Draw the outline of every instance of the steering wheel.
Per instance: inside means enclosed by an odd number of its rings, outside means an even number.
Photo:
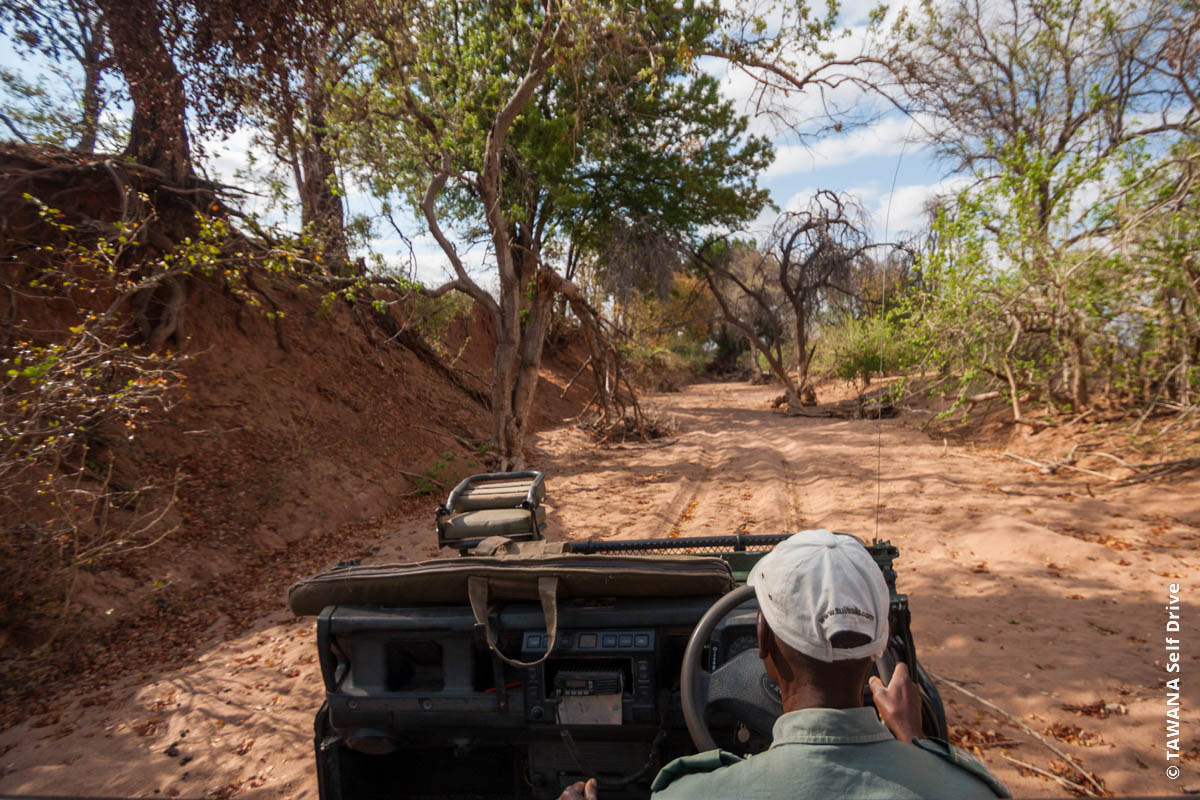
[[[702,651],[719,622],[737,607],[754,596],[754,587],[742,586],[722,596],[704,614],[693,630],[684,654],[680,680],[682,708],[689,733],[698,752],[718,748],[705,719],[705,712],[710,709],[722,710],[731,713],[754,732],[770,737],[775,720],[783,713],[779,689],[769,679],[755,649],[743,651],[710,673],[699,669]]]
[[[717,625],[736,608],[754,596],[753,586],[741,586],[718,599],[699,620],[690,637],[684,655],[680,682],[682,707],[689,733],[698,752],[718,748],[706,721],[705,712],[710,709],[731,713],[755,733],[770,738],[775,720],[783,713],[779,689],[770,680],[755,649],[743,651],[709,674],[700,669],[701,653]],[[919,687],[922,707],[922,727],[925,736],[946,739],[948,729],[941,699],[933,682],[919,662],[915,662],[915,670],[912,677]],[[904,646],[903,640],[890,635],[889,645],[871,671],[888,684],[894,668],[903,658]],[[864,702],[871,703],[869,689],[864,688]]]

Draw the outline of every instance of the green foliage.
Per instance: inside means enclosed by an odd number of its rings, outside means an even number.
[[[878,314],[862,318],[848,318],[821,331],[814,356],[814,370],[817,375],[838,378],[845,381],[867,386],[874,375],[903,373],[916,367],[911,339],[902,323],[898,321],[898,314],[890,314],[886,325]]]
[[[620,355],[638,384],[655,391],[676,390],[704,373],[712,358],[709,342],[711,322],[714,314],[714,301],[700,280],[680,273],[673,276],[665,297],[661,298],[654,292],[629,292],[624,302],[614,304],[612,315],[621,335]]]
[[[418,496],[447,492],[461,481],[463,477],[458,471],[454,464],[456,457],[452,451],[447,450],[430,466],[422,471],[422,475],[414,492]]]
[[[76,143],[80,137],[83,126],[81,107],[76,88],[65,71],[55,67],[52,78],[41,73],[31,80],[21,71],[0,67],[0,113],[11,120],[16,132],[4,127],[2,137],[7,139],[15,132],[32,142],[62,147],[66,147]],[[124,144],[127,132],[119,119],[109,115],[100,115],[98,121],[98,142],[107,149],[115,149]]]
[[[554,240],[599,247],[612,221],[631,216],[666,232],[690,231],[700,226],[735,224],[755,216],[768,195],[755,184],[757,173],[769,163],[772,151],[765,138],[746,135],[746,120],[720,97],[715,79],[690,72],[689,48],[699,48],[715,22],[711,9],[662,2],[638,8],[596,5],[571,8],[561,21],[568,38],[555,49],[555,63],[509,130],[503,177],[506,219],[528,238],[540,224],[549,249]],[[540,6],[459,3],[432,5],[404,24],[402,37],[391,27],[363,37],[361,79],[340,85],[338,114],[349,115],[345,131],[374,191],[380,198],[399,196],[418,208],[431,178],[430,164],[444,158],[449,174],[466,176],[479,172],[490,121],[520,84],[546,11]],[[456,222],[467,238],[478,234],[484,215],[476,183],[455,179],[439,198],[438,215]]]
[[[22,296],[22,309],[55,309],[57,325],[48,331],[45,316],[13,315],[0,348],[0,572],[6,584],[24,586],[24,602],[0,610],[0,623],[13,630],[35,621],[62,627],[77,572],[151,546],[175,530],[169,516],[178,480],[169,475],[135,476],[119,472],[116,453],[138,437],[147,419],[170,409],[182,392],[181,355],[169,353],[147,353],[127,343],[132,338],[131,297],[181,272],[181,264],[210,257],[209,251],[196,243],[139,263],[134,249],[145,234],[148,217],[119,223],[97,236],[95,226],[74,225],[70,214],[26,194],[37,215],[35,224],[8,225],[6,246],[22,254],[2,277],[8,293]]]
[[[904,29],[893,52],[917,105],[939,120],[933,146],[971,171],[975,183],[942,203],[932,223],[931,245],[916,260],[922,283],[904,300],[908,322],[901,333],[923,364],[952,379],[960,399],[981,383],[1000,387],[1021,419],[1023,404],[1046,415],[1105,406],[1119,409],[1157,403],[1156,395],[1190,404],[1196,390],[1196,345],[1200,327],[1195,268],[1185,254],[1195,247],[1196,180],[1195,119],[1162,125],[1175,90],[1150,65],[1168,57],[1162,37],[1181,11],[1176,5],[1152,0],[1143,9],[1124,2],[1027,0],[1004,7],[986,26],[977,25],[970,3],[953,0],[942,6],[925,6],[920,23]],[[992,92],[1000,83],[1012,87],[1012,92]]]
[[[630,345],[620,348],[621,356],[636,385],[651,391],[678,391],[689,383],[703,375],[710,361],[710,354],[703,348],[691,343],[682,343],[674,348],[657,348],[635,345]]]

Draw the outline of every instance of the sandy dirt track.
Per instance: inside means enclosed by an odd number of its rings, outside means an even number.
[[[785,417],[767,407],[774,390],[742,384],[702,384],[649,402],[676,419],[680,433],[665,442],[598,450],[574,427],[550,430],[537,437],[537,466],[548,473],[550,538],[633,538],[784,532],[823,527],[871,538],[876,532],[876,492],[879,496],[878,535],[900,547],[899,589],[909,594],[919,655],[925,666],[1011,713],[1053,742],[1119,795],[1172,795],[1200,787],[1200,642],[1194,593],[1200,589],[1200,482],[1193,478],[1121,488],[1046,475],[992,452],[943,447],[899,420],[857,421]],[[247,635],[209,642],[187,668],[163,672],[151,681],[77,699],[0,734],[0,792],[124,796],[317,797],[312,762],[312,719],[321,695],[311,620],[296,620],[283,610],[264,615]],[[1064,796],[1064,787],[1014,765],[1008,757],[1079,780],[1049,749],[975,700],[944,686],[948,716],[960,735],[983,741],[982,757],[1018,796]],[[1164,752],[1164,632],[1170,583],[1183,584],[1183,759],[1168,763]],[[379,562],[433,557],[432,522],[426,518],[386,525],[347,543],[330,561],[364,555]],[[1182,768],[1176,781],[1164,775],[1169,763]],[[1063,706],[1092,707],[1090,714]]]

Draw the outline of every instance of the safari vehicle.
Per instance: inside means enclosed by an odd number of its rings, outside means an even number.
[[[754,592],[744,584],[753,564],[787,535],[738,535],[696,538],[545,542],[544,477],[539,471],[474,475],[457,486],[437,513],[438,542],[463,556],[405,565],[345,565],[292,586],[289,599],[294,613],[317,615],[317,645],[326,698],[314,721],[316,758],[321,800],[392,798],[555,798],[570,783],[595,776],[603,798],[645,798],[660,767],[676,757],[717,747],[744,755],[769,747],[773,722],[782,711],[779,689],[768,679],[756,651]],[[921,687],[925,734],[946,738],[945,716],[937,691],[916,659],[906,595],[895,592],[897,549],[883,540],[867,545],[891,591],[889,646],[875,667],[886,681],[894,664],[905,661]]]

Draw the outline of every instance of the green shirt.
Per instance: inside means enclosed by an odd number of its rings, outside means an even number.
[[[963,751],[936,739],[917,739],[915,746],[897,741],[870,707],[853,709],[808,709],[784,714],[775,722],[773,743],[767,751],[744,760],[735,755],[717,750],[673,760],[660,771],[652,786],[653,800],[680,800],[684,798],[763,800],[798,797],[909,798],[974,798],[1011,797],[1007,790],[982,764]]]

